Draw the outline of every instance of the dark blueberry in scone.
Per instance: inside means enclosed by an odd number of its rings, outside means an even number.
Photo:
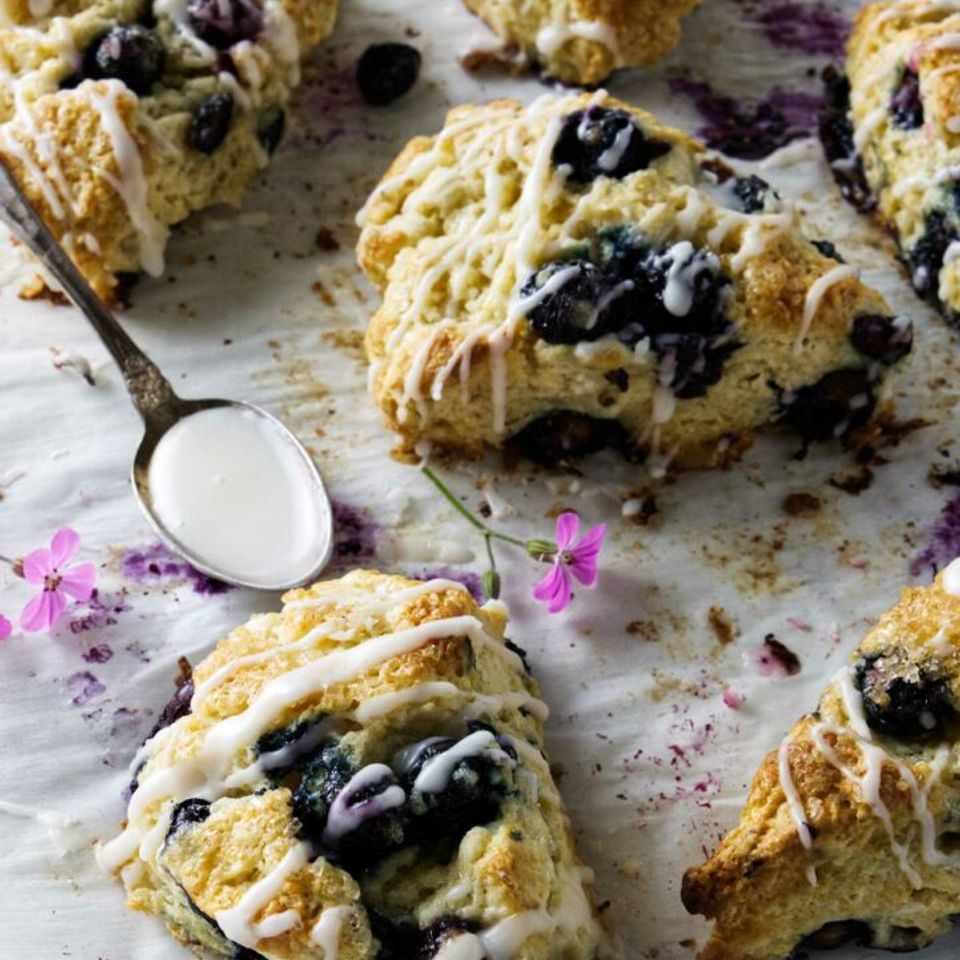
[[[851,341],[859,352],[886,365],[892,365],[911,351],[913,342],[913,327],[909,320],[905,318],[876,315],[868,315],[855,318],[851,331]]]
[[[419,947],[415,956],[414,960],[433,960],[447,942],[461,934],[474,932],[478,925],[471,921],[455,916],[449,915],[439,917],[421,932]]]
[[[922,127],[924,120],[924,111],[922,102],[919,76],[915,70],[905,67],[899,82],[891,97],[890,110],[894,124],[902,129],[910,130]]]
[[[623,326],[630,308],[633,281],[612,277],[588,260],[575,259],[550,263],[528,278],[520,295],[534,303],[528,314],[529,323],[542,339],[552,344],[571,344],[583,341],[593,341]]]
[[[739,178],[734,181],[732,189],[742,211],[749,214],[763,210],[769,196],[779,197],[768,182],[754,174],[744,178]]]
[[[939,276],[947,249],[958,239],[958,232],[955,226],[949,221],[945,212],[941,210],[935,210],[927,214],[924,233],[911,250],[908,255],[912,283],[919,296],[927,300],[935,301],[938,296]]]
[[[574,411],[555,411],[533,421],[516,434],[510,441],[512,447],[528,459],[545,466],[557,466],[608,448],[622,450],[628,445],[629,437],[626,430],[617,420],[597,418]]]
[[[827,374],[814,384],[791,391],[780,391],[779,397],[782,410],[780,420],[797,431],[805,442],[842,437],[868,422],[875,406],[875,398],[868,371],[857,368],[844,368]]]
[[[489,822],[498,816],[501,801],[505,793],[504,770],[506,759],[485,753],[478,753],[447,761],[442,756],[462,742],[451,738],[434,737],[406,749],[397,760],[397,770],[409,795],[409,808],[414,819],[413,830],[420,839],[446,835],[459,835],[474,826]],[[479,728],[472,736],[481,732]]]
[[[335,851],[340,859],[361,869],[374,864],[404,843],[406,818],[399,786],[393,772],[383,764],[356,770],[335,742],[327,744],[307,765],[301,782],[294,795],[294,811],[308,837]]]
[[[257,127],[257,136],[259,141],[268,154],[272,155],[276,150],[282,140],[286,127],[286,115],[283,108],[275,107],[264,114]]]
[[[839,263],[844,263],[846,262],[836,247],[832,242],[825,240],[811,240],[810,242],[822,255]]]
[[[837,921],[826,924],[817,931],[806,938],[801,945],[805,949],[828,950],[835,949],[850,943],[865,945],[869,944],[872,939],[872,931],[868,924],[861,921]]]
[[[866,718],[870,728],[884,734],[900,737],[924,737],[942,728],[943,721],[956,715],[949,699],[949,689],[943,680],[931,675],[916,664],[894,656],[879,656],[861,660],[857,665],[855,673],[856,686],[861,690]]]
[[[866,180],[862,159],[855,150],[853,126],[850,117],[850,86],[848,78],[834,67],[826,67],[823,74],[826,91],[825,104],[819,118],[819,135],[834,178],[844,198],[859,210],[866,212],[874,209],[877,201]]]
[[[373,105],[384,106],[394,102],[409,91],[415,84],[418,78],[422,60],[418,50],[408,44],[394,43],[371,44],[360,57],[356,71],[356,81],[364,100]]]
[[[408,917],[393,917],[375,909],[367,909],[372,934],[381,945],[375,960],[414,960],[422,942],[422,933]]]
[[[203,100],[197,110],[188,130],[187,139],[191,147],[206,155],[212,155],[226,138],[229,131],[234,109],[234,98],[229,92],[220,91]]]
[[[210,815],[210,803],[206,800],[195,798],[191,798],[178,803],[173,809],[170,825],[166,837],[167,842],[182,830],[190,826],[206,821]]]
[[[110,31],[98,38],[88,49],[84,58],[84,74],[90,79],[115,79],[125,84],[130,90],[139,95],[148,94],[154,83],[162,77],[165,60],[165,50],[162,40],[154,31],[138,24],[115,26]]]
[[[312,753],[322,741],[328,738],[327,728],[324,722],[326,715],[320,714],[309,719],[264,734],[255,744],[254,751],[269,775],[276,781],[282,780],[292,770],[302,767],[312,760]]]
[[[226,49],[242,41],[255,39],[263,28],[263,12],[259,3],[252,0],[190,0],[187,4],[187,21],[194,32],[202,41],[218,49]]]
[[[621,110],[598,107],[592,107],[587,110],[573,113],[566,117],[552,153],[553,166],[569,168],[568,179],[571,183],[584,185],[601,176],[622,178],[634,172],[645,169],[655,160],[671,150],[671,143],[647,138],[629,114]]]
[[[509,638],[505,638],[504,644],[506,648],[517,655],[522,661],[524,669],[528,674],[532,674],[527,651],[519,645]]]
[[[676,333],[721,334],[728,325],[724,312],[725,289],[729,286],[729,280],[721,273],[719,262],[714,254],[707,250],[698,250],[689,241],[683,241],[649,257],[637,282],[641,288],[641,294],[651,301],[644,303],[643,324],[651,335]]]

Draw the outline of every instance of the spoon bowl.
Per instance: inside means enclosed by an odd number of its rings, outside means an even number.
[[[329,561],[333,544],[333,512],[320,474],[309,453],[289,428],[265,410],[249,403],[224,399],[187,400],[179,397],[153,361],[137,346],[92,289],[28,201],[4,163],[0,162],[0,214],[15,234],[35,254],[93,326],[121,370],[129,394],[144,423],[144,434],[133,461],[132,484],[138,504],[151,527],[170,548],[203,574],[232,585],[261,590],[282,591],[317,579]],[[279,453],[273,465],[256,458],[248,472],[288,480],[290,464],[296,464],[299,481],[307,486],[296,491],[296,505],[307,504],[315,522],[307,553],[308,562],[281,577],[258,573],[249,576],[215,562],[190,545],[160,516],[151,482],[151,470],[158,448],[172,430],[197,414],[217,410],[233,410],[269,425]],[[258,525],[253,502],[249,517],[231,517],[230,535],[235,539],[246,532],[274,534]],[[195,486],[193,477],[179,476],[185,495],[193,491],[185,488]],[[209,446],[202,453],[216,456]]]

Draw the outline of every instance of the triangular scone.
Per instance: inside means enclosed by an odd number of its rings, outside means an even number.
[[[420,582],[358,570],[342,578],[288,593],[281,613],[256,616],[227,637],[194,671],[191,710],[148,740],[136,758],[127,823],[123,833],[97,851],[102,865],[121,874],[132,907],[161,916],[176,937],[199,951],[248,960],[480,960],[487,957],[522,960],[598,960],[609,955],[590,900],[591,875],[577,857],[563,805],[543,752],[543,724],[547,711],[519,649],[503,637],[508,618],[501,602],[479,606],[461,584],[444,580]]]
[[[680,39],[680,20],[702,0],[528,0],[464,0],[467,7],[485,21],[506,44],[508,53],[516,51],[529,62],[542,68],[547,75],[569,84],[594,86],[604,81],[615,69],[640,65],[652,66],[675,48]]]
[[[195,211],[221,202],[238,205],[250,181],[264,166],[283,134],[287,103],[300,75],[301,59],[333,29],[338,0],[84,0],[38,3],[7,2],[0,32],[0,156],[49,227],[103,298],[115,297],[118,273],[161,273],[169,228]]]
[[[384,296],[366,334],[373,394],[410,455],[425,441],[470,455],[510,443],[532,459],[551,464],[613,446],[634,458],[692,468],[723,464],[748,445],[754,431],[775,422],[794,428],[807,440],[847,437],[884,412],[886,373],[911,349],[910,322],[894,317],[882,296],[862,283],[833,247],[803,236],[797,212],[758,176],[739,177],[685,134],[603,93],[541,97],[528,107],[509,100],[454,109],[439,135],[413,139],[380,182],[360,216],[359,263]]]
[[[851,662],[830,683],[815,713],[799,719],[778,750],[768,755],[755,778],[740,822],[705,864],[686,871],[682,895],[686,908],[716,921],[700,960],[781,960],[799,945],[828,947],[849,941],[895,950],[919,949],[947,931],[960,908],[960,648],[960,560],[925,588],[909,588],[867,635]]]

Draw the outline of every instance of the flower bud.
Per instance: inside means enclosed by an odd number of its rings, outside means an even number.
[[[530,556],[539,561],[548,561],[553,559],[557,551],[557,547],[555,543],[549,541],[537,539],[527,541],[526,548]]]
[[[501,580],[498,572],[494,570],[489,570],[484,574],[483,581],[483,585],[484,595],[489,599],[498,599],[500,595],[501,584]]]

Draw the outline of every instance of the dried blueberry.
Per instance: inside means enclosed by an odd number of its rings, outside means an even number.
[[[924,233],[908,254],[908,258],[913,286],[920,297],[931,302],[938,302],[939,277],[947,250],[958,238],[957,228],[948,220],[945,211],[935,210],[926,215]]]
[[[913,69],[905,67],[890,100],[890,110],[894,124],[902,129],[911,130],[922,127],[924,122],[924,110],[921,95],[920,80],[917,72]]]
[[[862,159],[857,153],[854,142],[853,128],[850,116],[850,86],[847,77],[831,66],[824,69],[823,78],[826,89],[825,105],[819,117],[819,135],[835,180],[844,198],[860,211],[869,211],[876,207],[876,199],[866,180]]]
[[[532,421],[511,439],[511,446],[528,459],[546,466],[557,466],[578,458],[593,454],[607,448],[622,449],[626,448],[629,438],[626,430],[618,420],[603,419],[572,411],[555,411]]]
[[[177,833],[190,826],[206,821],[210,815],[210,802],[199,798],[190,798],[175,805],[166,837],[166,842],[170,841]]]
[[[534,304],[527,314],[531,325],[541,339],[554,344],[567,344],[595,340],[623,326],[630,310],[633,281],[614,278],[586,259],[551,262],[528,278],[520,294]]]
[[[671,143],[654,139],[648,139],[630,114],[624,111],[597,106],[570,114],[565,119],[552,153],[552,162],[555,167],[568,168],[568,181],[584,186],[600,176],[622,178],[634,172],[645,169],[655,160],[672,150]]]
[[[876,315],[866,315],[855,318],[851,331],[851,342],[859,352],[886,365],[893,365],[911,351],[913,342],[913,327],[909,320],[904,318]]]
[[[433,960],[448,941],[464,933],[472,933],[478,929],[478,925],[472,921],[456,916],[449,915],[440,917],[434,921],[420,933],[420,942],[414,960]]]
[[[255,39],[263,28],[263,12],[259,3],[252,0],[189,0],[187,7],[187,21],[198,38],[213,47],[221,50],[226,49],[242,41]]]
[[[234,109],[234,98],[229,92],[220,91],[204,99],[198,107],[187,133],[187,141],[190,146],[203,154],[211,155],[221,146],[229,131]]]
[[[868,422],[875,407],[875,397],[868,372],[860,368],[844,368],[828,373],[814,384],[791,391],[780,391],[781,421],[795,429],[806,442],[844,436]]]
[[[925,737],[941,729],[943,721],[956,714],[949,698],[949,690],[944,680],[933,676],[917,665],[894,656],[864,657],[855,668],[855,682],[862,695],[866,719],[871,728],[881,733],[897,737]]]
[[[364,100],[373,105],[384,106],[394,102],[409,91],[415,84],[418,78],[422,60],[418,50],[407,44],[395,43],[370,44],[359,59],[356,71],[356,81]]]
[[[737,199],[743,212],[748,213],[753,213],[763,210],[769,196],[777,197],[776,191],[763,179],[754,174],[744,178],[739,178],[734,181],[732,188],[733,194]]]
[[[265,114],[258,125],[257,130],[257,136],[260,143],[268,154],[272,155],[276,150],[282,140],[286,127],[286,114],[282,108],[276,107]]]
[[[149,93],[154,83],[162,77],[165,60],[165,50],[162,40],[154,31],[138,24],[115,26],[110,31],[100,37],[88,48],[84,57],[84,75],[91,79],[115,79],[120,81],[136,94],[144,95]]]
[[[819,251],[822,256],[833,260],[839,263],[844,263],[846,262],[836,247],[832,242],[825,240],[810,240],[811,244]]]
[[[332,740],[306,766],[302,780],[294,795],[294,811],[308,836],[335,852],[343,862],[362,868],[371,866],[403,844],[405,839],[405,812],[396,779],[391,770],[382,764],[355,770],[336,742]]]

